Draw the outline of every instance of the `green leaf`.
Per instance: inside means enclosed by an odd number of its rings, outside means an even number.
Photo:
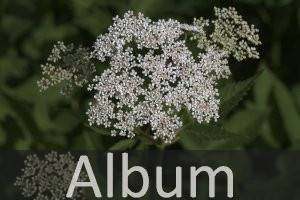
[[[237,112],[228,119],[224,125],[224,129],[225,129],[238,134],[246,137],[249,139],[254,138],[259,135],[261,126],[265,121],[267,114],[266,112],[260,110],[252,104],[248,104],[246,108]]]
[[[179,133],[181,138],[180,141],[183,146],[187,149],[191,150],[206,149],[208,143],[214,143],[219,141],[232,140],[242,140],[246,138],[242,136],[231,132],[224,129],[220,127],[208,124],[191,124],[181,129],[180,133]]]
[[[274,107],[274,97],[273,93],[274,87],[276,80],[275,76],[266,65],[263,61],[260,66],[263,70],[262,74],[257,78],[256,83],[254,87],[254,95],[255,101],[254,103],[258,110],[265,112],[269,116],[268,120],[264,120],[264,122],[262,125],[260,135],[269,146],[273,148],[280,148],[286,139],[285,130],[281,130],[283,129],[281,117],[280,118],[277,106]]]
[[[232,132],[227,131],[224,129],[220,127],[214,125],[206,124],[192,124],[194,125],[190,125],[184,128],[185,133],[187,134],[191,134],[196,137],[198,141],[215,140],[219,140],[230,139],[239,137],[240,136]]]
[[[110,130],[106,128],[100,127],[91,126],[87,124],[84,124],[85,127],[91,130],[91,131],[100,135],[106,136],[110,136],[111,135],[111,131]]]
[[[273,107],[271,107],[271,111],[270,116],[268,121],[269,123],[272,136],[276,139],[278,143],[280,148],[285,148],[291,144],[291,142],[288,134],[283,122],[283,117],[280,113],[280,110],[273,90],[271,97],[270,98],[269,104]]]
[[[271,95],[275,80],[274,76],[270,70],[267,67],[265,63],[262,63],[260,67],[263,69],[263,70],[261,74],[257,79],[253,89],[255,99],[255,103],[258,108],[262,110],[266,110],[269,106],[270,108],[269,99],[270,95]]]
[[[135,145],[137,141],[134,139],[124,139],[126,140],[122,140],[116,143],[108,149],[112,151],[115,150],[123,150],[130,149]]]
[[[253,85],[256,79],[260,73],[257,73],[252,77],[246,80],[238,82],[231,82],[225,85],[220,91],[220,99],[221,103],[220,108],[220,116],[224,116],[239,103]]]
[[[285,128],[289,135],[291,142],[295,141],[300,140],[300,113],[299,113],[295,102],[289,90],[284,86],[280,80],[277,80],[275,84],[274,92],[275,98],[279,111],[280,114],[282,118],[283,122],[282,122]]]

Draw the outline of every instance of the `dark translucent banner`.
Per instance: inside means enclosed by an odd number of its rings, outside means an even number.
[[[72,151],[68,152],[62,151],[53,152],[43,151],[0,151],[0,189],[1,199],[6,200],[35,199],[39,200],[74,199],[157,199],[213,199],[272,200],[295,200],[300,199],[300,151],[147,151],[117,152],[95,151]],[[73,197],[67,198],[67,193]],[[79,172],[77,177],[75,171]]]

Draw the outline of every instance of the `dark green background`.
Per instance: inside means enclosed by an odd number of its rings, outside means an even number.
[[[69,97],[60,96],[57,87],[43,93],[39,93],[36,82],[41,76],[40,64],[45,62],[53,44],[58,40],[91,46],[98,35],[106,31],[116,14],[121,15],[128,10],[139,11],[154,19],[171,17],[183,22],[191,23],[193,18],[202,16],[210,19],[213,15],[213,6],[223,7],[234,6],[246,21],[257,26],[260,30],[260,34],[263,45],[258,48],[261,54],[261,60],[251,60],[239,63],[231,62],[234,80],[239,81],[253,76],[259,69],[263,70],[252,88],[238,105],[219,123],[227,130],[247,138],[238,140],[223,136],[214,137],[208,136],[197,138],[190,137],[190,134],[182,134],[181,141],[167,148],[175,149],[300,149],[300,63],[299,59],[300,49],[300,0],[143,0],[0,0],[0,149],[107,149],[117,142],[111,149],[140,148],[153,148],[144,143],[133,140],[124,140],[118,143],[122,138],[111,138],[101,129],[92,129],[86,126],[87,119],[85,115],[87,104],[91,97],[85,90],[77,90]]]

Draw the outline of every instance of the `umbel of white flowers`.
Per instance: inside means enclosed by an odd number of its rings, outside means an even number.
[[[66,199],[65,195],[73,175],[76,165],[75,159],[70,153],[62,154],[57,154],[57,152],[52,152],[45,155],[44,159],[40,159],[37,155],[29,155],[24,162],[25,166],[22,170],[22,175],[16,178],[15,185],[19,187],[22,191],[22,195],[27,198],[29,197],[34,200],[61,200]],[[78,190],[74,195],[74,199],[78,199],[83,191],[84,190]],[[80,177],[81,181],[83,181],[87,179],[86,173],[83,173]]]
[[[176,130],[182,126],[182,120],[178,114],[183,108],[188,110],[199,123],[208,122],[218,119],[219,104],[217,82],[221,78],[228,78],[230,71],[227,59],[232,56],[239,61],[249,58],[259,58],[259,54],[254,47],[260,44],[258,30],[248,24],[239,16],[234,8],[215,8],[215,20],[195,19],[193,25],[183,24],[173,19],[153,21],[140,13],[136,16],[132,11],[126,12],[123,18],[116,16],[113,20],[113,25],[109,27],[108,33],[100,35],[95,42],[90,58],[83,53],[77,53],[77,57],[72,55],[71,61],[78,65],[70,65],[69,60],[65,58],[68,47],[61,43],[55,46],[49,60],[52,64],[43,65],[43,74],[48,75],[38,82],[42,91],[62,81],[66,81],[70,85],[82,86],[86,82],[88,75],[94,73],[94,66],[90,59],[95,58],[102,62],[107,61],[110,65],[102,74],[96,75],[88,86],[88,90],[94,92],[95,101],[90,103],[90,107],[87,112],[90,125],[97,124],[113,129],[112,135],[119,135],[131,138],[135,136],[135,128],[150,125],[155,139],[160,139],[167,143],[172,142],[176,136]],[[187,38],[196,41],[199,53],[192,52],[187,45]],[[91,73],[79,74],[83,71],[88,71]],[[78,63],[84,61],[84,65]],[[53,67],[58,63],[58,67]]]

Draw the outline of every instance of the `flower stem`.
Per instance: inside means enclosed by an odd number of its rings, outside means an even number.
[[[136,127],[135,132],[138,138],[145,142],[147,143],[145,144],[148,144],[156,146],[156,148],[160,150],[164,150],[166,146],[166,144],[162,142],[160,142],[156,140],[150,135],[144,131],[139,128],[137,128]]]

